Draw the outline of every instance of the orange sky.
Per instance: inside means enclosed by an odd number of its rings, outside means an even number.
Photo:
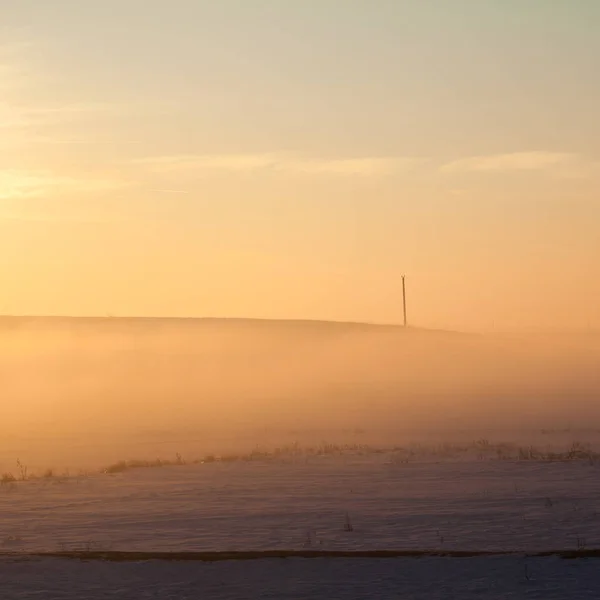
[[[593,25],[600,16],[600,5],[592,0],[564,3],[460,0],[455,3],[339,0],[299,3],[181,0],[172,2],[116,0],[97,3],[22,1],[3,11],[0,44],[0,312],[15,314],[230,316],[401,321],[401,273],[408,274],[411,321],[418,325],[465,329],[600,328],[600,128],[599,39]]]

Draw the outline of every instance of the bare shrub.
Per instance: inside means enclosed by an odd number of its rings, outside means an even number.
[[[348,512],[346,512],[344,522],[344,531],[349,532],[353,532],[354,528],[352,523]]]
[[[17,479],[13,474],[9,472],[4,472],[0,477],[0,484],[5,485],[7,485],[13,483],[17,481]]]
[[[27,480],[28,476],[28,467],[21,462],[20,459],[17,459],[17,468],[18,466],[21,481],[23,481]]]

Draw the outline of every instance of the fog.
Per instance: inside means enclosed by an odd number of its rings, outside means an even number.
[[[205,453],[297,442],[305,444],[332,441],[390,444],[419,439],[448,439],[459,434],[473,439],[482,435],[526,437],[543,428],[571,429],[600,427],[600,335],[594,333],[538,335],[487,335],[341,323],[225,320],[29,319],[5,318],[0,326],[0,370],[3,412],[0,422],[0,468],[20,458],[34,467],[97,467],[119,459],[169,457],[178,452],[194,458]]]

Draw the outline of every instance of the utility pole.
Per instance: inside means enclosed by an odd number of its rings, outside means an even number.
[[[407,327],[407,311],[406,292],[405,275],[402,275],[402,281],[403,303],[403,311],[404,323],[404,327]]]

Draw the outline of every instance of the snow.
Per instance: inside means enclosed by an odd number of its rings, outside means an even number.
[[[274,598],[405,599],[536,598],[543,600],[596,598],[600,582],[597,559],[566,560],[555,557],[525,557],[526,552],[600,547],[599,467],[587,461],[555,462],[487,460],[418,460],[404,464],[385,454],[315,456],[137,469],[115,474],[38,479],[0,486],[0,550],[7,553],[0,561],[0,587],[2,600],[41,598],[49,600],[154,598],[167,599],[201,598],[230,599]],[[210,563],[156,561],[119,563],[31,556],[35,552],[108,550],[121,551],[167,551],[304,550],[423,550],[512,551],[523,555],[462,558],[364,558],[264,559]]]
[[[382,600],[401,598],[405,600],[494,599],[584,600],[597,598],[600,581],[597,560],[563,560],[556,558],[495,557],[460,559],[437,558],[401,559],[297,559],[210,563],[173,563],[169,562],[109,563],[45,559],[13,560],[0,560],[0,586],[3,600],[26,600],[31,599],[58,600],[159,599],[163,600],[204,598],[230,600],[272,599],[285,600],[299,599]]]
[[[12,322],[0,341],[0,366],[5,413],[0,423],[0,599],[189,598],[539,598],[544,600],[597,598],[600,581],[597,559],[525,558],[524,553],[600,547],[599,338],[586,335],[576,339],[467,336],[440,332],[360,330],[336,327],[217,323],[126,322],[111,319],[105,322],[48,322],[44,327]],[[511,551],[521,555],[464,558],[367,558],[267,559],[213,563],[167,561],[116,563],[33,556],[35,552],[103,551],[255,551],[316,550]],[[255,448],[314,447],[324,442],[372,447],[364,453],[281,455],[277,458],[138,469],[99,475],[98,469],[122,460],[174,459],[178,452],[189,462],[213,454],[246,455]],[[513,456],[532,446],[544,452],[568,452],[574,442],[591,451],[586,459],[564,462],[507,459],[499,442],[513,444]],[[38,479],[9,482],[25,468]],[[375,448],[399,447],[418,452],[376,452]],[[453,452],[456,445],[466,444],[472,452]],[[429,454],[426,447],[437,446],[442,452]],[[80,468],[97,474],[78,476]]]
[[[231,463],[216,463],[133,470],[113,475],[41,479],[0,486],[0,542],[6,550],[26,552],[89,549],[153,551],[206,551],[294,549],[383,549],[505,551],[575,550],[579,546],[600,547],[600,468],[585,461],[564,462],[458,461],[395,463],[388,454],[363,456],[333,456]],[[346,531],[346,513],[354,531]]]

